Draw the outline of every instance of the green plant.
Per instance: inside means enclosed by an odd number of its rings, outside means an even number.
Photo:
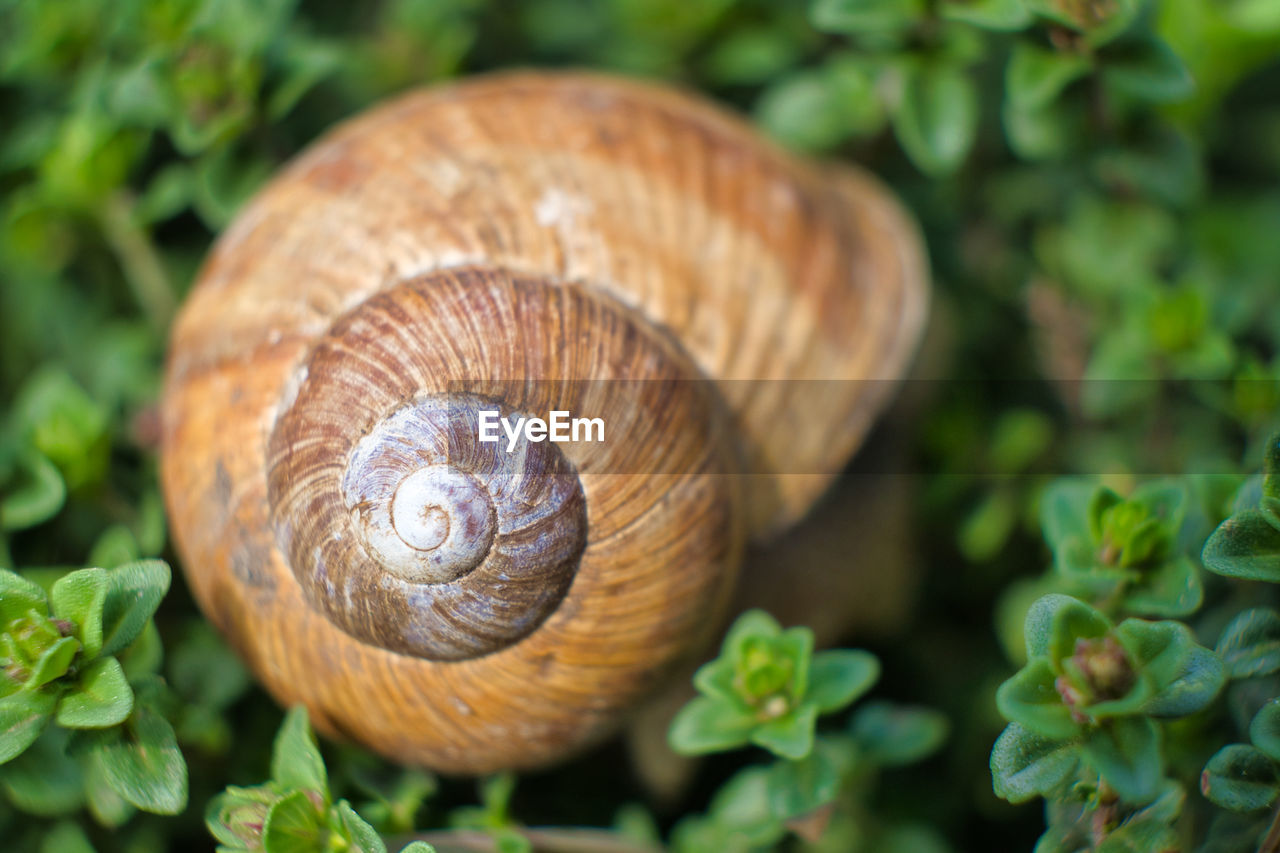
[[[225,851],[264,851],[268,853],[287,853],[291,851],[348,851],[364,853],[385,853],[387,847],[372,826],[358,815],[346,799],[332,800],[326,770],[303,709],[297,708],[288,714],[274,744],[270,782],[254,787],[231,787],[210,801],[206,811],[206,825]],[[409,853],[429,853],[435,848],[417,840],[402,848]]]
[[[852,718],[844,731],[814,736],[818,716],[842,712],[872,687],[879,676],[879,661],[866,651],[839,649],[813,653],[813,634],[803,626],[784,630],[770,615],[758,610],[742,614],[728,631],[718,657],[698,670],[693,682],[702,695],[689,702],[674,719],[668,736],[674,750],[690,755],[731,750],[749,743],[771,752],[778,760],[767,766],[753,766],[737,774],[717,792],[706,815],[684,819],[675,829],[673,844],[677,851],[746,850],[777,843],[790,832],[831,849],[894,849],[894,845],[912,843],[941,844],[926,831],[908,827],[875,825],[863,800],[878,770],[920,761],[940,747],[948,732],[946,718],[934,711],[879,702],[865,704]]]
[[[169,586],[170,574],[166,564],[153,560],[126,564],[111,570],[93,568],[70,572],[54,582],[49,592],[13,572],[0,569],[0,766],[6,785],[12,789],[63,761],[54,744],[65,744],[69,753],[78,757],[84,772],[98,778],[113,794],[136,808],[163,814],[178,814],[187,802],[187,770],[172,728],[158,708],[164,688],[152,673],[158,660],[157,639],[149,621]],[[48,749],[28,752],[51,724],[74,733],[69,738],[56,731],[48,734]],[[69,771],[71,796],[75,797],[79,774]],[[40,809],[39,794],[27,802]],[[63,792],[54,790],[49,797],[56,801]],[[25,794],[42,789],[35,784]]]

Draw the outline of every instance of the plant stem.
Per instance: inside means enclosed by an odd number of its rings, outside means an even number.
[[[117,258],[125,277],[137,301],[153,327],[161,332],[166,329],[176,310],[176,300],[171,282],[149,234],[134,218],[134,198],[129,192],[121,191],[108,196],[98,211],[97,218],[106,240]]]
[[[1258,853],[1280,853],[1280,804],[1277,804],[1272,816],[1272,819],[1268,830],[1258,849]]]
[[[531,842],[536,853],[661,853],[662,848],[630,840],[608,831],[591,829],[546,827],[516,830]],[[489,833],[478,830],[439,830],[388,839],[389,849],[420,840],[429,843],[440,853],[491,853],[498,850],[496,839]]]

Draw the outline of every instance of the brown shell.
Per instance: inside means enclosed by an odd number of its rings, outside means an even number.
[[[818,172],[758,138],[744,123],[687,94],[599,75],[524,73],[493,76],[409,94],[346,123],[308,150],[262,191],[221,238],[174,329],[165,394],[163,480],[179,551],[196,598],[282,703],[306,703],[318,727],[350,736],[396,759],[464,773],[544,764],[601,737],[711,630],[732,583],[743,538],[779,529],[802,514],[849,457],[905,367],[923,323],[927,276],[916,229],[880,185],[853,170]],[[538,532],[556,553],[524,583],[512,581],[533,557],[521,525],[497,527],[512,545],[440,576],[458,591],[390,584],[360,525],[373,498],[352,496],[352,459],[416,465],[440,463],[390,421],[456,397],[538,414],[556,408],[599,413],[609,429],[605,443],[561,443],[520,470],[557,478],[564,506]],[[490,473],[495,464],[459,450],[452,433],[433,451]],[[500,615],[483,611],[483,573],[502,581]],[[414,627],[418,605],[433,612],[421,625],[447,624],[439,642]],[[464,610],[481,614],[465,626],[453,617]]]

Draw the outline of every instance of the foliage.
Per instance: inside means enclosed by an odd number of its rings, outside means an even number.
[[[947,735],[947,719],[934,711],[879,702],[868,704],[853,716],[845,730],[814,737],[817,716],[842,712],[873,686],[879,675],[879,661],[866,651],[837,649],[813,653],[813,635],[807,628],[784,629],[762,610],[743,613],[727,633],[719,656],[698,670],[693,683],[702,694],[684,706],[673,722],[668,736],[675,751],[691,755],[731,750],[750,742],[780,759],[768,766],[754,765],[738,773],[718,791],[705,815],[684,818],[675,828],[672,844],[677,851],[746,850],[777,843],[790,832],[837,850],[875,849],[901,827],[872,827],[863,797],[870,780],[882,768],[914,763],[938,749]]]
[[[353,853],[385,853],[387,847],[375,829],[359,815],[345,798],[335,801],[331,797],[327,772],[309,725],[305,709],[295,708],[287,715],[274,744],[271,765],[271,781],[255,787],[231,787],[211,800],[206,811],[206,825],[220,844],[219,850],[229,853],[260,851],[267,853],[313,850],[347,850]],[[417,840],[404,847],[402,853],[433,853],[434,847]]]
[[[470,0],[379,0],[365,5],[275,0],[0,0],[0,480],[1,616],[0,837],[17,850],[153,850],[207,846],[201,812],[212,799],[235,806],[227,832],[243,833],[273,809],[293,840],[354,845],[440,832],[521,850],[551,832],[514,821],[604,826],[609,843],[682,849],[938,850],[944,835],[957,848],[1055,851],[1250,850],[1277,839],[1274,701],[1280,694],[1280,443],[1280,317],[1274,309],[1280,265],[1280,13],[1272,0]],[[812,652],[809,634],[752,614],[695,680],[699,695],[681,715],[672,740],[693,752],[762,746],[770,763],[743,766],[743,753],[711,754],[693,790],[666,807],[640,798],[600,755],[515,788],[512,776],[485,781],[478,808],[468,784],[393,769],[357,748],[334,750],[322,779],[309,733],[292,715],[276,742],[293,744],[258,794],[217,794],[238,780],[265,778],[278,713],[195,609],[178,577],[165,599],[159,558],[170,556],[156,478],[157,400],[167,326],[211,240],[260,182],[327,126],[384,96],[427,81],[509,65],[584,65],[677,81],[738,107],[788,147],[863,162],[897,190],[925,228],[935,282],[934,319],[921,361],[934,382],[912,383],[909,457],[922,466],[908,529],[927,578],[909,625],[866,653]],[[841,710],[875,683],[881,661],[887,690],[913,703]],[[909,574],[850,552],[835,570]],[[993,796],[1043,801],[1043,811],[1009,807]],[[944,751],[914,767],[950,728]]]

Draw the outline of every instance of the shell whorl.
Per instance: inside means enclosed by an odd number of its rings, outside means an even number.
[[[351,636],[390,651],[438,661],[469,659],[499,651],[531,633],[558,607],[572,582],[588,539],[587,503],[575,458],[591,473],[635,475],[685,470],[692,459],[730,459],[734,444],[694,425],[716,423],[718,400],[701,398],[711,389],[677,348],[608,299],[577,288],[503,271],[462,268],[399,283],[353,308],[317,340],[286,390],[266,448],[268,498],[275,537],[308,602]],[[603,445],[534,442],[518,432],[514,441],[480,442],[479,413],[488,410],[507,422],[552,408],[599,416],[613,428]],[[660,429],[660,406],[673,406],[692,422],[682,431]],[[479,322],[485,331],[466,342],[456,339],[456,324]],[[643,471],[627,460],[638,448],[648,445]],[[453,348],[440,346],[444,328],[454,326]],[[555,344],[564,337],[592,342],[581,348]],[[635,406],[641,387],[649,387],[650,406]],[[595,339],[587,331],[605,328],[621,332]]]
[[[351,737],[397,760],[468,774],[547,765],[603,737],[717,626],[747,534],[779,529],[803,513],[856,447],[915,346],[924,316],[926,274],[916,229],[884,188],[856,171],[824,172],[791,158],[712,105],[669,89],[596,75],[514,72],[406,94],[342,125],[281,171],[223,233],[175,325],[166,375],[162,477],[176,544],[196,600],[280,702],[306,704],[318,729]],[[544,416],[555,408],[607,421],[606,442],[524,446],[500,464],[465,442],[473,407],[491,402],[504,414]],[[824,380],[816,406],[799,379]],[[550,538],[544,557],[531,558],[526,543]]]

